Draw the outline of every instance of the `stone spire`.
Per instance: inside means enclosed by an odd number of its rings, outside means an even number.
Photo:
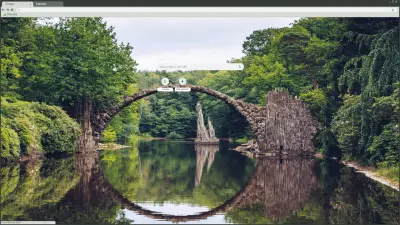
[[[195,142],[198,143],[211,144],[215,144],[219,143],[219,141],[215,136],[215,131],[209,118],[208,119],[208,130],[204,124],[204,119],[202,111],[202,107],[199,101],[196,106],[197,118],[197,136]]]
[[[208,125],[209,137],[211,140],[216,139],[215,132],[215,131],[211,122],[210,118],[208,116]]]
[[[196,106],[197,118],[197,133],[196,142],[201,142],[209,140],[209,134],[207,130],[207,129],[204,124],[204,120],[202,111],[202,107],[199,101]]]

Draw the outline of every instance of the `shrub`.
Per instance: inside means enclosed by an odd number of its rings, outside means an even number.
[[[250,140],[246,137],[241,137],[243,138],[238,138],[234,140],[234,142],[243,143],[245,143],[249,141]]]
[[[168,139],[183,139],[183,135],[177,133],[173,131],[174,132],[169,133],[167,136]]]
[[[37,112],[41,112],[37,117],[37,122],[42,128],[41,145],[46,149],[46,153],[69,152],[76,149],[77,132],[79,134],[79,125],[74,121],[60,108],[37,103],[33,105],[33,106]]]
[[[5,118],[2,118],[1,133],[1,151],[0,156],[5,158],[6,157],[15,157],[19,156],[20,150],[20,142],[18,134],[8,126],[5,122]]]
[[[101,142],[106,143],[115,143],[117,139],[117,137],[116,133],[113,129],[112,126],[108,126],[103,132],[102,134],[101,141]]]
[[[1,126],[2,130],[1,135],[2,141],[0,158],[5,158],[16,157],[25,154],[30,154],[34,152],[42,152],[46,154],[59,152],[70,153],[75,152],[78,137],[80,133],[79,125],[64,112],[61,108],[40,103],[19,101],[14,100],[2,99],[1,117],[2,121]]]

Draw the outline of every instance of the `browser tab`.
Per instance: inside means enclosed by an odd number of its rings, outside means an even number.
[[[36,7],[63,7],[64,5],[63,1],[34,1],[33,4],[34,2],[33,6]]]
[[[6,2],[2,2],[2,7],[15,7],[13,8],[20,7],[33,7],[33,2],[31,1],[22,2],[18,1],[4,1]]]

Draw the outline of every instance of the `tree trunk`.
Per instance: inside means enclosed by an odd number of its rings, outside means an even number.
[[[76,104],[75,105],[75,114],[74,116],[77,122],[80,124],[82,132],[81,136],[79,137],[78,144],[78,152],[84,153],[93,152],[96,150],[98,143],[98,138],[94,138],[93,130],[91,122],[92,108],[92,104],[91,99],[85,96],[83,97],[82,97],[81,101]]]

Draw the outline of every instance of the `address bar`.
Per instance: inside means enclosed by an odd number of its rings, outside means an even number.
[[[147,13],[145,12],[154,13],[168,13],[191,12],[196,13],[209,12],[214,13],[225,12],[229,13],[230,12],[272,12],[276,13],[283,12],[317,12],[338,13],[345,12],[349,13],[353,12],[357,13],[378,12],[397,12],[399,7],[32,7],[30,8],[18,8],[16,12],[55,12],[66,13],[83,12],[81,13],[90,12],[98,13],[117,12],[128,12]]]

